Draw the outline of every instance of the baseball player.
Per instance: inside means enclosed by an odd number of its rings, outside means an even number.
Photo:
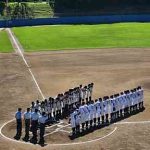
[[[89,101],[88,109],[89,111],[89,116],[90,124],[90,128],[91,130],[93,126],[94,112],[94,107],[92,99],[91,101]]]
[[[34,112],[35,110],[35,103],[33,101],[31,104],[31,112]]]
[[[98,125],[100,128],[100,122],[101,118],[100,120],[101,114],[101,103],[100,105],[101,101],[101,98],[99,98],[96,102],[96,109],[97,113]]]
[[[88,85],[88,89],[89,93],[88,96],[90,97],[88,97],[90,101],[92,99],[93,89],[94,83],[92,83]]]
[[[139,95],[139,111],[143,111],[144,109],[144,104],[143,99],[144,101],[143,95],[144,91],[142,87],[140,86],[138,86],[137,89],[137,91]]]
[[[83,101],[82,104],[79,108],[79,111],[81,119],[82,129],[82,133],[84,130],[85,124],[86,118],[85,120],[86,114],[84,110],[84,107],[85,103]]]
[[[39,113],[41,110],[41,105],[39,101],[40,100],[37,100],[34,107],[36,108],[34,109],[38,109]]]
[[[94,122],[94,129],[96,126],[96,121],[97,116],[97,112],[96,108],[97,110],[96,106],[96,102],[95,104],[93,100],[92,103],[93,101],[93,116],[94,120],[93,118]],[[97,101],[96,99],[95,102]]]
[[[79,102],[80,104],[83,98],[83,91],[82,90],[83,88],[81,84],[79,87]]]
[[[116,113],[116,121],[118,121],[120,116],[119,111],[120,113],[120,107],[119,98],[119,94],[115,94],[114,97],[115,97],[115,101]]]
[[[57,99],[55,99],[57,98],[53,99],[52,104],[53,102],[53,116],[56,120],[57,119],[56,116],[57,104]]]
[[[76,109],[75,121],[76,131],[76,135],[79,135],[80,133],[80,129],[81,117],[78,109]]]
[[[85,102],[84,106],[85,118],[86,130],[87,131],[88,130],[89,118],[89,113],[90,115],[88,107],[88,103],[86,104]]]
[[[115,111],[116,113],[115,100],[114,95],[111,95],[110,98],[110,104],[111,110],[110,114],[111,118],[111,122],[112,124],[115,120]]]
[[[52,118],[52,103],[51,105],[52,101],[52,98],[50,96],[47,104],[47,111],[48,119],[51,120]]]
[[[123,105],[123,98],[122,97],[123,93],[121,92],[118,98],[119,99],[120,109],[120,119],[124,118],[123,117],[123,108],[124,110]]]
[[[76,133],[76,125],[75,116],[77,115],[77,111],[75,110],[71,112],[70,117],[70,121],[69,121],[71,124],[72,131],[72,135],[73,137]]]
[[[106,96],[105,99],[106,106],[105,109],[105,118],[106,116],[105,120],[107,126],[109,123],[109,104],[110,106],[109,96]]]

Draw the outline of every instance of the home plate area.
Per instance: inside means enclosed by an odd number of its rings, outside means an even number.
[[[85,134],[81,134],[76,138],[72,139],[71,136],[71,127],[69,123],[68,125],[68,120],[61,120],[61,121],[55,124],[49,125],[51,126],[46,126],[45,130],[45,134],[44,136],[46,144],[46,145],[49,144],[63,145],[68,144],[80,144],[85,143],[90,141],[94,141],[98,139],[100,139],[108,135],[115,130],[115,125],[111,124],[113,125],[106,126],[102,128],[98,128],[92,131],[86,132]],[[13,120],[3,127],[2,131],[3,135],[4,135],[8,138],[13,140],[14,142],[14,136],[16,132],[16,124],[15,120]],[[22,137],[24,137],[25,130],[24,132],[24,125],[23,128],[22,133],[23,133]],[[24,142],[22,138],[18,141],[15,142],[20,142],[20,143]],[[32,133],[30,131],[30,138],[32,137]],[[39,131],[38,129],[38,134],[40,134]],[[31,142],[26,142],[29,143]],[[38,136],[39,138],[39,135]]]
[[[67,122],[63,121],[64,122],[61,122],[53,126],[47,127],[46,130],[45,139],[46,143],[53,144],[60,144],[77,143],[86,142],[91,140],[95,140],[100,138],[108,134],[114,130],[114,125],[104,127],[104,128],[94,130],[84,134],[79,134],[81,135],[76,138],[72,139],[71,136],[71,128],[69,124]]]

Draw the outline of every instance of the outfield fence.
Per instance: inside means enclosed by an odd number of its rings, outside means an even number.
[[[109,23],[127,22],[150,22],[150,15],[146,15],[145,14],[141,15],[114,15],[96,16],[84,16],[72,17],[68,17],[50,18],[45,18],[31,19],[27,19],[9,20],[1,20],[0,23],[0,27],[11,27],[28,26],[32,26],[45,25],[49,25],[66,24],[92,24]]]

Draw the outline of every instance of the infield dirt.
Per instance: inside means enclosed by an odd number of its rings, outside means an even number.
[[[143,86],[145,91],[144,96],[146,110],[125,120],[126,121],[141,121],[150,120],[150,103],[149,99],[150,95],[150,49],[98,49],[96,50],[67,51],[53,52],[26,53],[25,56],[45,96],[54,96],[57,94],[80,84],[86,84],[91,82],[95,82],[94,91],[94,98],[110,95],[124,90],[133,88],[139,85]],[[0,54],[0,120],[0,125],[13,118],[17,107],[21,107],[25,110],[29,106],[31,101],[41,98],[29,73],[21,58],[15,52],[10,54]],[[29,145],[12,142],[0,137],[0,150],[22,150],[49,149],[72,150],[76,149],[80,150],[89,149],[98,150],[102,149],[119,150],[137,150],[150,149],[150,124],[130,124],[126,125],[117,125],[118,129],[114,134],[100,141],[95,142],[82,145],[71,146],[54,146],[48,145],[43,148],[37,145]],[[100,132],[102,136],[108,133],[108,130]],[[61,140],[59,133],[54,135]],[[5,134],[9,134],[10,130],[5,130]],[[65,135],[63,135],[65,140]]]

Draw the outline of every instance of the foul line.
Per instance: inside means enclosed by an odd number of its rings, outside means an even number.
[[[77,145],[85,144],[95,142],[103,139],[113,134],[117,129],[117,127],[115,127],[113,131],[112,131],[108,134],[104,136],[93,140],[89,140],[84,142],[77,142],[71,143],[57,144],[51,144],[49,145],[56,146],[64,146]]]
[[[58,131],[69,133],[70,135],[71,131],[69,131],[61,129],[61,130]]]
[[[30,73],[34,81],[36,86],[37,86],[37,88],[41,95],[43,99],[45,99],[44,94],[42,92],[40,86],[39,88],[39,84],[38,84],[34,75],[30,68],[30,67],[25,58],[17,42],[16,41],[16,40],[13,35],[11,30],[8,28],[7,30],[9,34],[17,49],[24,62],[28,69],[28,70]]]
[[[132,124],[146,124],[150,123],[150,121],[138,121],[136,122],[123,122],[113,123],[117,125]]]

